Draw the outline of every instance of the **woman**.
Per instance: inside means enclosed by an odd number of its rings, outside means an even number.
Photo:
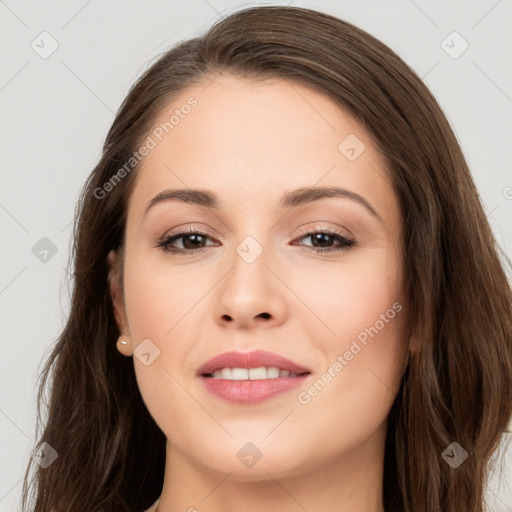
[[[179,43],[150,67],[129,92],[106,138],[102,158],[87,180],[76,216],[74,255],[74,290],[68,322],[45,368],[38,398],[52,369],[51,399],[35,476],[35,511],[250,511],[273,510],[482,512],[489,461],[509,423],[512,412],[512,298],[496,244],[460,148],[437,102],[414,72],[390,48],[349,23],[310,9],[272,6],[241,10],[223,19],[201,37]],[[28,466],[22,504],[28,503]]]

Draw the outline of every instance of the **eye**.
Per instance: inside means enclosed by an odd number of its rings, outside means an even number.
[[[158,242],[156,246],[161,248],[162,251],[173,254],[193,254],[203,252],[205,249],[207,240],[211,240],[208,234],[201,231],[192,226],[187,230],[162,237]],[[338,251],[347,250],[355,245],[355,240],[349,239],[337,231],[326,228],[319,229],[321,230],[304,231],[301,237],[296,240],[301,240],[309,238],[312,242],[312,246],[305,245],[307,251],[312,251],[318,253],[325,253],[333,251]],[[180,240],[183,247],[175,247],[173,244]],[[329,248],[328,246],[335,242],[339,244]],[[214,246],[217,244],[209,244]],[[314,244],[320,244],[319,246]]]
[[[306,249],[319,253],[323,253],[335,251],[341,251],[350,249],[351,247],[355,245],[355,240],[346,238],[346,237],[337,231],[326,228],[320,228],[322,229],[307,232],[300,238],[297,240],[303,240],[308,238],[313,242],[312,249]],[[332,247],[327,247],[335,241],[340,245]],[[320,246],[315,246],[315,244],[320,244]]]
[[[157,245],[159,247],[165,252],[176,254],[194,253],[203,252],[205,248],[201,245],[210,237],[207,234],[198,230],[193,226],[188,229],[171,235],[167,235],[160,239]],[[183,239],[182,244],[184,248],[174,247],[172,244],[181,239]]]

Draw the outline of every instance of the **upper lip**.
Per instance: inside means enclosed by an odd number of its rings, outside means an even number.
[[[248,352],[239,352],[235,351],[222,353],[206,361],[197,371],[197,375],[205,375],[212,374],[215,370],[219,370],[223,368],[245,368],[270,367],[277,367],[297,374],[310,373],[310,370],[280,355],[268,351],[258,350]]]

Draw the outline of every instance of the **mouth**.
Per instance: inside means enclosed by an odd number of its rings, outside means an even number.
[[[211,359],[199,368],[197,373],[207,390],[217,396],[231,402],[249,404],[256,403],[300,386],[311,373],[309,369],[274,353],[263,351],[253,351],[248,353],[236,352],[223,353]]]
[[[217,379],[221,379],[237,381],[248,380],[262,380],[282,378],[295,378],[310,374],[310,372],[306,371],[299,373],[291,372],[290,370],[277,367],[265,367],[250,368],[235,368],[225,367],[221,369],[217,369],[212,373],[207,373],[200,375],[203,377]]]

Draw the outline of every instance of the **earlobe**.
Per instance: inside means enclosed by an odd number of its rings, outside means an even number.
[[[411,354],[411,355],[416,354],[420,352],[422,347],[422,341],[420,337],[416,335],[412,335],[410,338],[409,343],[409,350]]]

